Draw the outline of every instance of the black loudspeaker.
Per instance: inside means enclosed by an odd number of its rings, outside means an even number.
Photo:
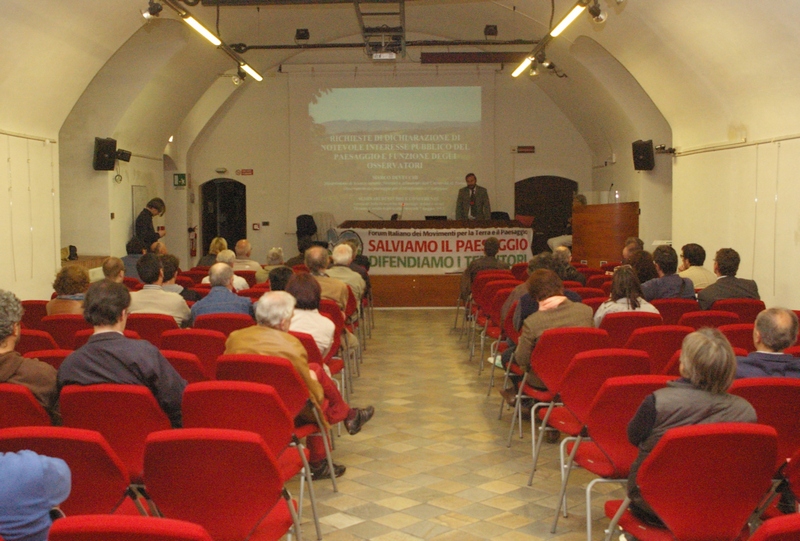
[[[652,140],[642,141],[643,140],[633,141],[632,145],[634,168],[638,171],[644,170],[649,171],[654,169],[654,150]]]
[[[114,170],[116,155],[116,140],[109,138],[100,138],[96,137],[95,142],[93,160],[93,169],[99,171],[109,171]]]

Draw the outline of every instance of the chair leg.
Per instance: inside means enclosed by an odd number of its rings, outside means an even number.
[[[304,484],[308,485],[309,498],[318,541],[322,541],[322,535],[316,503],[316,498],[313,485],[310,466],[305,455],[304,448],[298,441],[294,444],[297,448],[303,464],[303,471],[301,472],[300,489],[300,508],[299,515],[302,519],[302,507],[304,488]]]
[[[461,310],[462,304],[462,300],[460,296],[460,294],[456,301],[455,310],[455,317],[454,321],[453,330],[458,330],[458,326],[459,314]]]
[[[591,537],[592,535],[592,522],[591,499],[591,492],[595,484],[600,483],[606,483],[610,482],[619,483],[624,487],[627,480],[625,479],[611,479],[599,478],[593,480],[587,485],[586,492],[586,509],[587,531],[587,541],[592,541]]]
[[[570,471],[574,460],[574,457],[583,438],[581,435],[578,435],[572,450],[570,454],[566,465],[561,465],[562,473],[562,480],[556,509],[551,529],[551,533],[555,533],[559,517],[559,513],[561,510],[565,496]]]
[[[532,443],[533,455],[532,459],[533,463],[532,469],[528,481],[528,486],[531,486],[538,461],[538,459],[544,439],[543,434],[546,429],[547,431],[547,423],[552,412],[556,405],[556,401],[552,401],[547,404],[548,409],[543,418],[538,429],[539,436],[532,439]],[[536,429],[534,420],[536,417],[534,408],[544,407],[544,403],[536,403],[532,409],[532,413],[531,417],[533,426],[532,427],[532,432]]]
[[[332,454],[328,437],[327,431],[322,430],[317,434],[322,438],[330,473],[334,492],[338,492],[338,490],[335,473],[335,469],[332,457]],[[319,417],[319,413],[315,408],[311,408],[313,412],[317,426],[321,429],[323,426],[321,419]]]
[[[618,510],[612,518],[605,533],[604,541],[610,541],[616,527],[620,519],[629,506],[631,501],[629,497],[626,496],[623,501],[623,502]]]
[[[294,506],[291,495],[288,490],[284,486],[282,493],[284,499],[290,512],[294,526],[293,527],[294,531],[297,541],[302,541],[299,518]]]
[[[514,414],[512,418],[507,445],[510,448],[516,422],[519,421],[519,427],[520,439],[523,437],[522,432],[521,403],[521,398],[522,390],[527,380],[527,372],[521,382],[517,390],[514,409]]]

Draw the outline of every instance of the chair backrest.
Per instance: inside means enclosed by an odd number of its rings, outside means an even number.
[[[609,378],[602,384],[593,401],[586,416],[585,423],[590,437],[612,466],[607,477],[620,478],[627,477],[631,465],[638,455],[638,448],[629,442],[627,436],[627,426],[646,396],[663,387],[675,377],[657,375],[640,375]]]
[[[254,325],[255,321],[252,317],[246,314],[230,313],[218,313],[212,314],[201,315],[194,319],[193,327],[199,329],[207,329],[220,331],[227,336],[234,331]]]
[[[80,515],[61,518],[53,522],[48,535],[48,541],[212,541],[211,535],[201,526],[184,521],[154,517],[119,515]]]
[[[279,503],[283,485],[275,457],[261,437],[256,433],[236,430],[185,428],[186,429],[155,432],[148,437],[145,454],[145,482],[149,493],[165,517],[184,520],[203,526],[215,541],[241,541],[246,539],[267,514]],[[286,532],[292,524],[290,517],[287,525],[284,521],[284,530],[276,538]]]
[[[778,466],[800,449],[800,379],[794,378],[785,378],[768,377],[764,378],[747,378],[735,380],[728,392],[741,397],[750,403],[756,411],[758,423],[769,425],[776,430],[778,438]]]
[[[624,348],[646,351],[650,357],[651,368],[650,374],[661,374],[675,352],[681,349],[683,339],[695,329],[691,327],[674,325],[657,325],[659,326],[645,327],[635,329],[626,343]]]
[[[511,271],[514,277],[518,280],[523,281],[527,280],[528,276],[528,262],[515,263],[511,268]]]
[[[603,284],[608,281],[613,281],[613,277],[608,275],[595,274],[589,277],[586,282],[586,287],[602,289]]]
[[[487,269],[478,272],[471,285],[473,294],[473,298],[476,291],[478,291],[485,286],[487,282],[500,279],[514,279],[513,273],[509,270],[501,269]]]
[[[482,311],[488,314],[491,313],[492,304],[498,291],[505,289],[512,289],[521,283],[521,282],[515,279],[502,279],[498,280],[493,280],[487,283],[479,292],[479,296],[476,300]],[[472,296],[475,298],[475,292]]]
[[[128,315],[126,328],[138,333],[140,337],[148,341],[159,349],[161,346],[161,334],[166,331],[178,329],[179,328],[175,320],[171,315],[159,314],[138,313]]]
[[[49,301],[45,300],[24,300],[20,302],[24,311],[21,322],[23,328],[32,329],[39,329],[40,325],[41,319],[47,315],[46,306]]]
[[[659,310],[665,324],[670,325],[677,325],[682,315],[691,312],[700,311],[700,307],[698,303],[695,299],[670,298],[666,299],[656,299],[650,302]]]
[[[177,275],[175,278],[175,283],[186,289],[193,287],[195,285],[195,281],[191,277],[182,275]]]
[[[246,280],[251,289],[256,283],[256,271],[252,270],[238,270],[233,274],[240,276]]]
[[[271,385],[241,381],[211,381],[187,385],[184,393],[182,403],[183,428],[216,428],[251,431],[260,435],[276,456],[280,455],[292,441],[294,426],[293,418],[275,389]]]
[[[601,270],[605,271],[606,272],[613,272],[615,268],[623,264],[619,261],[612,261],[603,264],[600,266]]]
[[[42,330],[22,328],[20,338],[15,348],[18,353],[23,354],[31,351],[44,350],[59,349],[59,346],[49,332]]]
[[[202,287],[206,285],[205,284],[201,285],[202,284],[195,284],[195,286],[188,289],[198,294],[200,298],[201,299],[208,295],[210,291],[210,287]]]
[[[246,289],[240,290],[235,293],[239,296],[249,298],[253,302],[258,300],[263,296],[265,292],[269,291],[268,289],[260,288],[250,288]]]
[[[320,303],[319,312],[333,321],[335,325],[335,335],[340,335],[344,328],[345,321],[342,312],[335,301],[327,299],[321,299]]]
[[[49,332],[60,348],[65,349],[75,349],[75,341],[74,336],[77,331],[91,327],[84,319],[82,315],[74,314],[61,314],[46,316],[41,320],[41,329]]]
[[[800,357],[800,345],[796,345],[791,347],[784,350],[784,353],[795,356],[796,357]]]
[[[634,330],[644,327],[663,325],[663,318],[658,314],[636,311],[638,312],[623,312],[607,314],[603,318],[600,324],[599,328],[607,331],[609,335],[609,341],[610,347],[624,347]]]
[[[212,380],[216,371],[208,373],[207,369],[196,354],[184,351],[161,349],[160,352],[181,377],[190,383]]]
[[[308,267],[304,264],[300,264],[292,266],[292,269],[295,274],[302,273],[309,273],[310,271]]]
[[[223,355],[219,357],[217,365],[217,380],[227,380],[246,381],[270,385],[277,391],[292,416],[296,416],[303,408],[309,399],[309,394],[305,383],[290,361],[280,357],[244,354],[237,354],[233,355]]]
[[[609,347],[608,333],[604,330],[591,328],[558,328],[544,331],[538,340],[531,354],[531,361],[532,369],[545,384],[550,392],[558,392],[566,370],[575,355],[582,352]]]
[[[133,277],[125,276],[123,279],[123,284],[131,291],[137,291],[143,289],[143,283],[139,280]]]
[[[760,525],[753,535],[749,539],[749,541],[797,541],[800,537],[800,513],[792,513],[794,514],[785,515],[769,519]]]
[[[691,312],[682,315],[678,323],[680,325],[686,325],[698,329],[705,327],[712,327],[717,328],[723,325],[735,324],[740,322],[738,314],[733,312],[712,310]]]
[[[600,305],[609,300],[607,296],[598,297],[588,298],[582,299],[582,303],[592,308],[593,314],[596,312]]]
[[[605,275],[605,271],[601,269],[597,268],[583,267],[576,267],[576,269],[588,279],[592,276],[597,275]]]
[[[579,287],[575,288],[570,288],[570,290],[580,295],[581,299],[587,299],[592,298],[605,297],[605,294],[602,289],[598,288],[590,287]]]
[[[673,353],[666,365],[662,370],[661,373],[665,375],[680,376],[680,370],[679,372],[680,362],[680,358],[681,350],[679,349]]]
[[[718,326],[718,330],[724,334],[733,347],[738,347],[743,349],[748,352],[755,351],[753,335],[754,323],[738,323]]]
[[[488,314],[492,321],[492,325],[498,327],[502,327],[503,323],[501,319],[502,308],[508,298],[514,290],[514,287],[510,287],[501,289],[496,292],[493,297],[488,312]]]
[[[613,282],[611,281],[605,281],[601,286],[601,288],[606,295],[610,296],[613,284]]]
[[[66,357],[73,352],[73,350],[55,349],[28,351],[22,356],[29,359],[37,359],[50,365],[57,370],[58,370],[60,366]]]
[[[351,287],[347,286],[348,293],[348,297],[344,312],[346,317],[348,321],[353,321],[349,318],[357,311],[358,307],[358,303],[354,294]]]
[[[78,330],[74,335],[74,342],[75,350],[86,344],[89,338],[94,332],[93,328]],[[128,329],[124,329],[123,333],[126,338],[140,340],[141,336],[136,332]]]
[[[307,353],[309,363],[316,363],[322,365],[324,364],[323,359],[318,346],[314,339],[310,334],[296,331],[289,331],[289,334],[298,338],[304,347]]]
[[[513,317],[517,307],[519,301],[515,301],[509,309],[503,322],[503,329],[505,336],[509,339],[515,344],[517,344],[519,339],[519,331],[514,327],[513,322]]]
[[[584,286],[581,282],[568,280],[564,280],[563,282],[562,280],[562,287],[565,289],[572,289],[581,287],[585,287]]]
[[[40,454],[63,459],[70,468],[72,483],[70,495],[59,507],[68,515],[92,514],[110,514],[123,502],[130,480],[124,465],[103,437],[97,431],[60,427],[42,427],[26,426],[0,430],[0,452],[14,452],[24,449],[29,449]]]
[[[187,271],[184,271],[179,274],[179,276],[187,277],[191,279],[195,285],[200,284],[204,278],[208,276],[208,269],[194,268]]]
[[[209,379],[213,379],[216,369],[216,359],[223,354],[225,349],[226,335],[222,332],[209,329],[193,329],[178,329],[166,331],[161,335],[161,348],[167,350],[176,350],[195,354],[200,360]]]
[[[650,371],[650,363],[648,353],[641,351],[612,348],[580,352],[574,356],[565,373],[560,387],[559,394],[563,403],[577,419],[585,424],[591,405],[599,390],[607,379],[617,377],[639,375],[648,375]]]
[[[739,298],[732,298],[730,299],[723,299],[715,301],[711,306],[711,310],[729,311],[738,314],[741,323],[754,323],[757,316],[760,312],[766,309],[765,303],[759,299]]]
[[[69,385],[62,388],[60,395],[60,405],[64,426],[98,431],[105,438],[125,465],[132,480],[140,480],[142,475],[144,450],[144,443],[147,435],[152,432],[172,428],[169,419],[160,407],[149,389],[145,386],[113,384],[97,384],[87,386]]]
[[[770,487],[776,457],[776,436],[773,428],[757,424],[721,423],[680,427],[667,431],[638,470],[637,481],[643,497],[677,539],[689,541],[736,539],[750,516]]]
[[[0,383],[0,428],[23,426],[51,426],[51,420],[46,411],[28,388],[22,385],[9,383]]]

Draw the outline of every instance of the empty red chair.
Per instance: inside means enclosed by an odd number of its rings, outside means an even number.
[[[61,518],[53,522],[48,535],[48,541],[209,541],[213,541],[210,535],[202,526],[188,522],[158,517],[115,515],[78,515]]]
[[[75,349],[75,340],[74,336],[77,331],[92,327],[84,320],[83,315],[71,314],[60,314],[58,315],[45,316],[41,321],[41,329],[49,332],[60,348],[65,349]],[[38,348],[42,350],[47,348]]]
[[[196,284],[195,286],[189,289],[199,295],[202,300],[205,296],[209,294],[211,287],[205,287],[210,285],[208,284]]]
[[[24,300],[20,302],[24,311],[22,318],[21,323],[23,329],[39,329],[41,319],[47,315],[46,308],[48,301],[46,300]]]
[[[133,514],[139,513],[133,503],[135,495],[129,488],[130,481],[124,465],[103,437],[97,431],[60,427],[25,426],[0,430],[0,452],[14,452],[24,449],[29,449],[39,454],[63,459],[70,468],[72,479],[71,495],[59,506],[67,515],[124,513]]]
[[[705,327],[712,327],[717,328],[723,325],[735,324],[740,322],[738,314],[732,312],[712,310],[692,312],[684,314],[679,321],[678,325],[686,325],[698,329]]]
[[[88,329],[83,329],[75,333],[74,338],[74,343],[75,349],[78,349],[86,343],[91,335],[95,333],[93,327]],[[126,338],[139,340],[141,338],[138,333],[131,330],[126,329],[122,332]]]
[[[582,299],[582,303],[592,308],[593,314],[596,312],[600,305],[609,300],[607,296],[599,297],[588,298]]]
[[[246,314],[230,313],[220,313],[216,314],[208,314],[199,316],[193,320],[193,327],[197,329],[206,329],[215,330],[221,332],[227,337],[233,331],[254,325],[255,321],[252,317]]]
[[[682,315],[691,312],[700,311],[700,307],[697,301],[693,299],[670,298],[668,299],[655,299],[651,302],[658,310],[664,320],[664,324],[671,325],[677,325]]]
[[[755,350],[753,335],[754,323],[739,323],[718,326],[718,330],[724,334],[733,347],[737,347],[743,349],[748,353]]]
[[[165,350],[176,350],[195,354],[200,360],[209,379],[213,379],[216,372],[216,362],[218,357],[223,354],[225,349],[226,335],[219,331],[208,329],[178,329],[166,331],[161,335],[161,348]]]
[[[298,538],[300,533],[295,512],[295,503],[284,489],[281,475],[274,455],[261,436],[253,432],[217,429],[186,428],[153,433],[148,437],[145,455],[145,482],[149,493],[165,517],[189,521],[205,528],[215,541],[279,540],[294,526]]]
[[[658,325],[660,326],[644,327],[634,330],[624,347],[628,349],[635,349],[646,351],[650,358],[650,374],[661,374],[669,362],[675,352],[681,349],[683,339],[695,329],[691,327],[674,325]]]
[[[716,310],[733,312],[739,315],[740,323],[754,323],[757,316],[760,312],[766,309],[764,302],[756,299],[742,298],[734,298],[730,299],[724,299],[716,301],[711,305],[711,310]]]
[[[32,392],[26,387],[22,385],[9,383],[0,383],[0,428],[23,426],[51,426],[51,420],[45,409],[36,399]]]
[[[255,278],[256,271],[248,270],[237,270],[234,274],[240,276],[246,280],[250,288],[254,287],[256,283],[256,276]]]
[[[195,284],[194,280],[190,276],[177,275],[175,281],[176,284],[181,286],[186,289],[193,287]]]
[[[605,275],[605,271],[597,268],[581,267],[576,267],[576,270],[586,276],[587,280],[592,276],[597,275]]]
[[[181,377],[189,383],[207,381],[213,378],[213,373],[209,373],[196,354],[182,351],[161,349],[160,352]]]
[[[182,276],[191,279],[194,285],[200,284],[204,278],[208,276],[208,269],[193,268],[187,271],[183,271],[177,276]]]
[[[646,312],[637,311],[635,312],[623,312],[607,314],[603,318],[600,324],[599,328],[607,331],[609,335],[609,343],[610,347],[624,347],[633,332],[637,329],[644,327],[656,326],[663,325],[663,320],[660,315]]]
[[[50,365],[57,370],[66,357],[73,352],[73,350],[53,349],[48,350],[27,351],[23,356],[30,359],[37,359]]]
[[[595,298],[602,297],[606,296],[602,289],[598,288],[586,287],[579,287],[577,288],[570,288],[570,290],[578,294],[583,299]]]
[[[800,537],[800,513],[795,513],[770,519],[762,523],[755,532],[749,539],[749,541],[797,541]]]
[[[145,386],[113,384],[96,384],[87,386],[69,385],[62,388],[60,395],[60,405],[64,426],[97,431],[107,440],[124,464],[132,482],[141,482],[142,476],[145,439],[152,432],[171,428],[170,422],[149,389]]]
[[[602,289],[602,285],[606,282],[613,281],[613,277],[609,275],[601,274],[595,274],[587,279],[585,287]]]
[[[161,314],[155,314],[139,313],[128,315],[126,328],[137,333],[141,338],[146,340],[158,348],[161,348],[161,334],[166,331],[178,329],[179,328],[175,320],[172,316]]]
[[[59,346],[48,331],[22,328],[20,338],[15,348],[18,353],[23,354],[31,351],[59,349]]]
[[[601,269],[602,270],[606,272],[613,272],[615,268],[621,265],[622,263],[618,261],[613,261],[602,264],[600,267]]]
[[[255,302],[261,298],[266,291],[270,291],[268,289],[258,288],[254,287],[237,291],[236,294],[240,296],[249,298],[253,302]]]
[[[562,280],[562,287],[565,289],[572,289],[580,287],[584,287],[585,286],[581,282],[568,280],[564,280],[563,282]]]

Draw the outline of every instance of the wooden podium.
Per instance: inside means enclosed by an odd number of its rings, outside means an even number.
[[[603,262],[620,261],[624,242],[629,237],[638,237],[639,213],[639,202],[593,205],[573,208],[572,222],[573,236],[572,252],[574,261],[584,261],[591,267],[598,268]]]

